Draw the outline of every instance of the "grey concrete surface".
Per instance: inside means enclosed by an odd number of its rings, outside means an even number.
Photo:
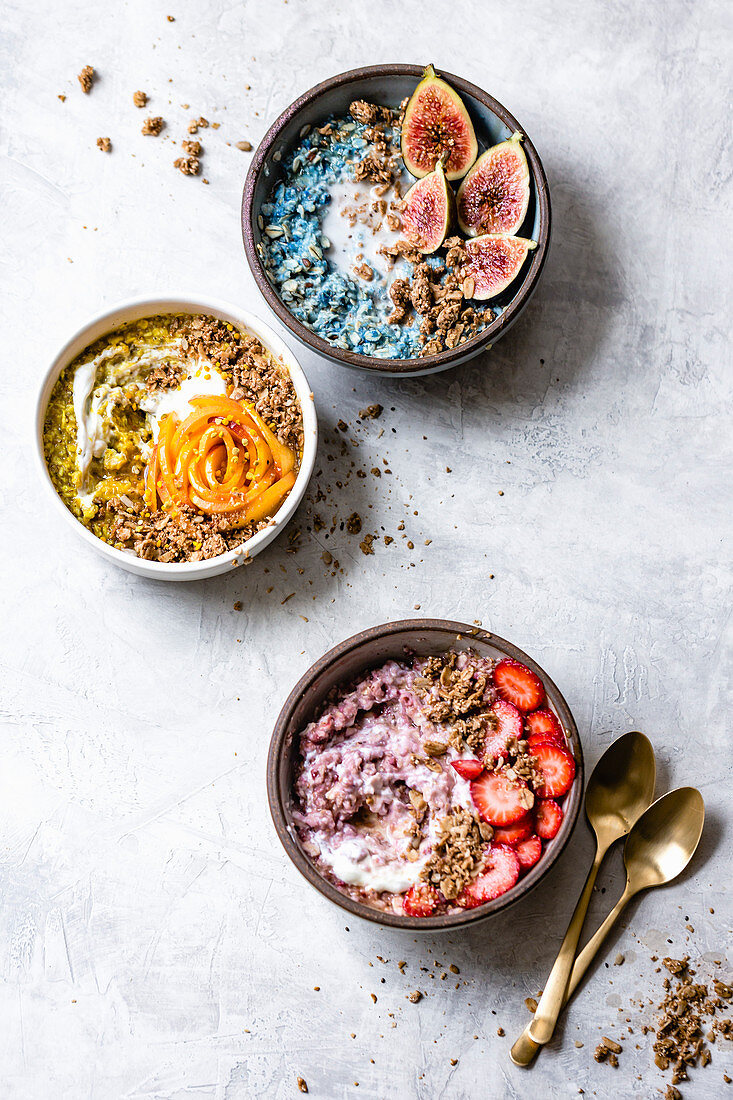
[[[0,657],[0,1090],[5,1100],[295,1097],[300,1074],[314,1098],[657,1097],[666,1085],[640,1029],[649,1013],[632,1002],[662,989],[650,955],[689,952],[705,972],[730,944],[730,541],[729,236],[730,18],[723,2],[417,3],[187,0],[88,4],[6,0],[0,29],[3,371],[0,380],[3,627]],[[389,383],[334,369],[303,352],[324,432],[317,482],[333,491],[319,503],[316,480],[290,531],[301,530],[298,554],[281,542],[231,577],[187,587],[147,583],[106,566],[49,512],[32,465],[31,418],[36,387],[51,353],[87,315],[128,295],[182,288],[216,294],[266,314],[243,258],[237,214],[248,158],[233,143],[259,140],[268,122],[301,91],[334,72],[378,60],[432,61],[489,89],[520,118],[545,160],[554,204],[554,240],[540,289],[515,330],[480,361],[437,378]],[[709,808],[702,848],[684,879],[635,903],[547,1049],[529,1074],[510,1065],[508,1048],[528,1017],[523,1001],[542,987],[591,856],[583,823],[551,877],[525,903],[466,936],[415,940],[346,921],[300,879],[277,844],[264,799],[264,763],[274,717],[295,679],[331,644],[370,624],[414,614],[480,621],[536,656],[562,689],[579,723],[589,768],[613,738],[633,727],[646,731],[658,751],[660,792],[674,785],[698,785]],[[396,537],[367,558],[346,532],[312,534],[313,513],[342,520],[355,510],[369,530]],[[206,185],[172,168],[189,117],[220,122],[202,133]],[[732,1056],[719,1041],[710,1066],[681,1087],[685,1100],[726,1096]],[[602,872],[588,927],[596,927],[623,887],[619,853]],[[168,124],[162,138],[143,137],[131,94],[141,87]],[[626,1035],[633,1026],[617,1070],[593,1061],[599,1036]],[[387,461],[392,475],[343,482],[352,458],[369,468]],[[328,442],[340,417],[351,425],[348,458]],[[86,98],[74,77],[85,63],[99,69],[100,81]],[[375,401],[386,406],[381,420],[358,427],[358,409]],[[321,560],[326,548],[341,562],[334,577]],[[110,156],[95,147],[99,135],[112,138]],[[415,1006],[405,996],[416,987],[427,995]]]

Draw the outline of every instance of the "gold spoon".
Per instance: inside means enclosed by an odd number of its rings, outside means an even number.
[[[533,1020],[511,1049],[511,1058],[519,1066],[528,1066],[541,1045],[549,1040],[561,1009],[592,891],[599,868],[609,848],[628,832],[653,799],[656,772],[653,748],[647,738],[640,732],[630,732],[615,741],[606,751],[595,766],[586,790],[585,807],[588,822],[596,837],[596,854]]]
[[[608,934],[633,896],[641,891],[669,883],[685,869],[697,848],[702,833],[705,812],[703,798],[695,788],[683,787],[668,793],[654,803],[639,819],[630,832],[624,848],[624,863],[628,875],[623,894],[609,915],[575,960],[563,1005],[570,999]],[[541,1047],[532,1040],[529,1027],[514,1046],[528,1038],[521,1051],[536,1053]]]

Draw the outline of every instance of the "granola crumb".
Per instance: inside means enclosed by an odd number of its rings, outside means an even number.
[[[235,143],[235,147],[241,151],[246,152],[251,152],[253,148],[252,143],[246,140],[242,140]]]
[[[102,151],[107,153],[111,151],[112,147],[111,139],[108,137],[99,137],[96,141],[96,145]]]
[[[77,77],[84,94],[89,94],[96,76],[94,68],[89,65],[85,65]]]
[[[379,404],[373,404],[359,411],[359,417],[362,419],[378,419],[381,415],[383,411],[383,407]]]
[[[185,139],[182,143],[182,147],[184,154],[195,157],[199,157],[202,153],[203,150],[200,142],[195,140],[191,141]]]
[[[303,1077],[298,1076],[296,1080],[298,1089],[303,1093],[308,1093],[308,1087],[306,1082]],[[173,17],[167,17],[170,19]]]
[[[66,101],[66,95],[64,94],[58,94],[57,98],[58,98],[62,103]]]
[[[423,995],[421,991],[416,989],[406,995],[406,999],[407,999],[412,1003],[418,1003],[422,999]]]
[[[141,108],[145,107],[148,101],[148,96],[144,91],[138,90],[133,93],[133,102],[136,108]]]
[[[175,17],[171,15],[168,15],[167,17],[167,21],[169,22],[173,22],[175,21]]]
[[[235,601],[233,605],[233,609],[238,612],[242,611],[243,606],[242,601]]]
[[[141,132],[146,136],[158,136],[161,132],[165,124],[164,119],[160,116],[154,116],[146,119],[143,124]]]
[[[359,534],[362,528],[362,521],[361,516],[355,512],[350,515],[346,521],[346,529],[351,534]]]
[[[375,536],[372,534],[367,534],[360,543],[360,549],[364,555],[374,555],[373,544]]]
[[[622,953],[618,953],[614,961],[614,966],[622,966],[625,961],[625,957]]]
[[[200,168],[200,162],[198,158],[191,156],[186,157],[179,157],[174,162],[174,167],[180,170],[183,175],[198,175]]]
[[[535,998],[527,997],[524,1002],[527,1009],[533,1014],[537,1012],[538,1003]]]

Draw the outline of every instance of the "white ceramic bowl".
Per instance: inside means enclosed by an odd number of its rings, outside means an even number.
[[[272,542],[292,517],[303,497],[314,468],[317,445],[317,420],[312,392],[298,360],[275,332],[257,317],[231,304],[213,299],[181,296],[131,299],[97,315],[74,333],[54,358],[41,383],[35,414],[35,450],[42,481],[56,513],[72,525],[78,536],[99,553],[115,564],[133,573],[157,580],[192,581],[216,576],[243,564]],[[164,313],[204,313],[234,325],[253,334],[289,370],[302,410],[304,433],[304,446],[301,466],[295,485],[275,516],[272,523],[233,551],[199,562],[163,563],[141,559],[131,552],[117,549],[98,538],[70,512],[56,491],[50,478],[43,454],[43,429],[47,406],[54,386],[62,370],[86,347],[100,337],[125,323]]]

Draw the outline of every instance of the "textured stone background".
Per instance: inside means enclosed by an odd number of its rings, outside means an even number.
[[[729,481],[725,248],[729,236],[726,6],[721,2],[426,3],[185,0],[89,4],[7,0],[0,32],[4,369],[0,378],[3,480],[0,808],[0,1075],[3,1098],[291,1098],[300,1073],[315,1097],[486,1097],[657,1096],[662,1083],[628,1000],[660,984],[649,957],[656,950],[719,957],[730,925],[730,756],[725,710]],[[248,157],[225,143],[257,139],[300,90],[356,64],[401,60],[433,61],[490,89],[526,126],[546,163],[554,206],[554,241],[538,294],[514,331],[481,361],[443,376],[390,384],[336,370],[303,353],[325,433],[377,400],[387,412],[358,433],[360,463],[389,464],[392,474],[335,488],[350,461],[322,442],[320,484],[334,487],[323,516],[362,513],[367,528],[398,537],[366,558],[351,535],[308,536],[316,484],[292,527],[304,531],[298,555],[276,545],[235,576],[187,587],[147,583],[106,566],[47,509],[32,463],[31,418],[36,386],[52,351],[86,315],[131,294],[191,288],[266,313],[244,263],[237,222]],[[550,879],[524,904],[463,938],[415,940],[348,923],[299,878],[279,849],[264,801],[264,763],[272,723],[291,684],[327,647],[364,626],[414,613],[481,622],[533,653],[559,684],[576,715],[590,767],[613,738],[633,727],[646,731],[658,751],[660,789],[692,782],[705,794],[709,818],[699,855],[683,880],[634,904],[606,955],[626,954],[623,967],[598,967],[530,1075],[511,1066],[507,1048],[527,1019],[523,1000],[543,985],[591,854],[583,824]],[[203,132],[207,186],[171,168],[186,120],[200,113],[222,125]],[[730,1058],[718,1043],[711,1068],[694,1074],[684,1098],[722,1097]],[[628,1013],[637,1029],[616,1071],[591,1060],[598,1036],[618,1034]],[[131,95],[141,87],[168,122],[165,139],[143,138]],[[618,853],[601,878],[589,926],[596,925],[622,888]],[[102,75],[89,98],[82,95],[74,76],[88,62]],[[434,959],[459,965],[459,979],[428,978]],[[331,577],[320,559],[327,546],[344,569]],[[428,994],[418,1006],[404,999],[416,986]],[[94,146],[101,134],[113,140],[109,157]],[[404,518],[413,553],[396,530]]]

